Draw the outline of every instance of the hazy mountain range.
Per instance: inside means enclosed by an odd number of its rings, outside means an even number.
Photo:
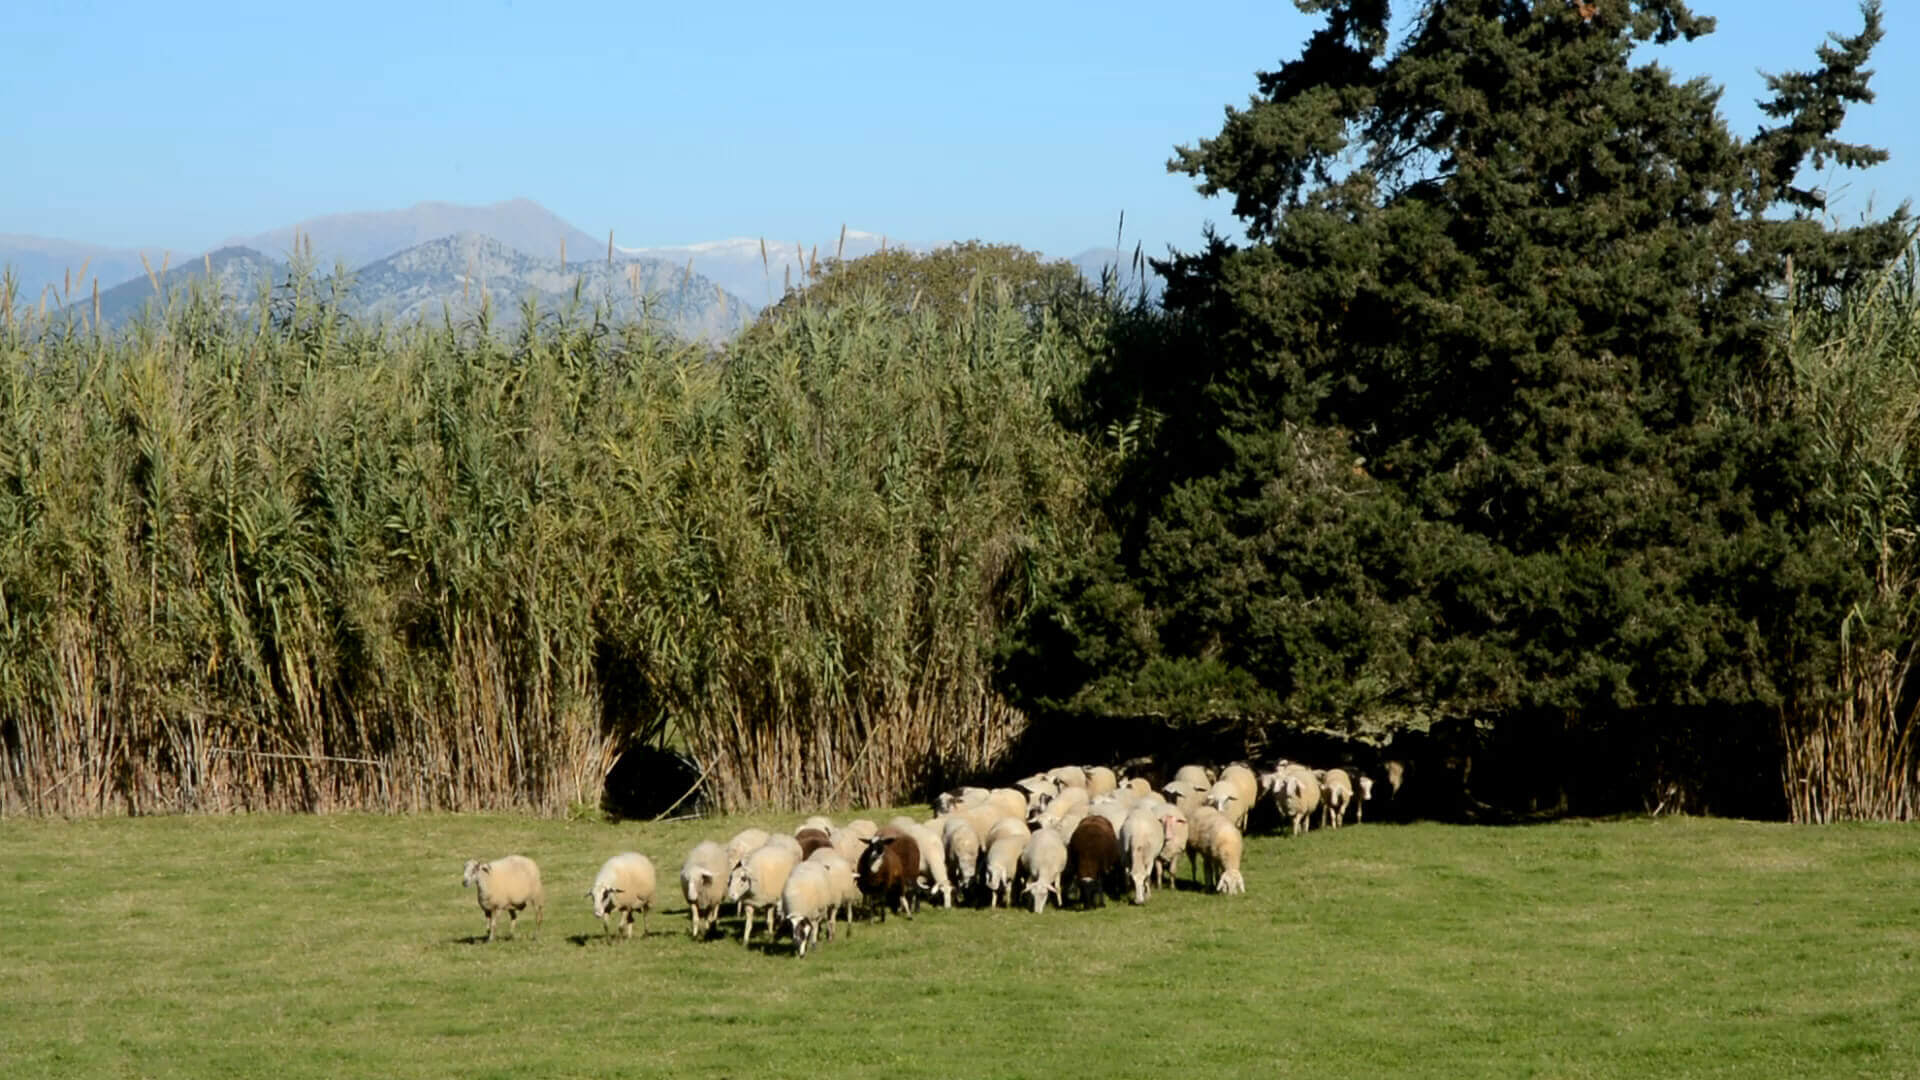
[[[622,317],[636,315],[636,296],[653,296],[652,315],[681,335],[716,340],[730,335],[791,286],[803,285],[811,268],[837,254],[850,259],[891,247],[925,248],[852,228],[808,244],[746,237],[679,246],[629,247],[592,236],[523,197],[482,207],[430,202],[400,210],[326,215],[229,241],[213,252],[185,258],[150,249],[114,249],[30,236],[0,235],[0,264],[13,272],[19,306],[70,304],[89,311],[95,281],[101,287],[101,314],[113,326],[138,313],[155,294],[149,268],[167,292],[210,274],[223,294],[249,304],[263,281],[283,281],[289,258],[308,255],[320,275],[346,266],[356,282],[351,300],[360,313],[406,320],[449,312],[457,319],[473,315],[484,294],[499,326],[515,321],[521,301],[531,294],[549,311],[570,299],[578,282],[583,300],[608,300]],[[1123,287],[1131,293],[1130,251],[1093,248],[1071,259],[1094,282],[1103,265],[1119,263]],[[1149,293],[1158,295],[1158,279],[1150,274]]]

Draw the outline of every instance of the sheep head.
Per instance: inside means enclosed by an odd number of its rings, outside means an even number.
[[[490,864],[475,860],[467,860],[463,872],[462,884],[464,889],[474,887],[483,873],[490,869]]]

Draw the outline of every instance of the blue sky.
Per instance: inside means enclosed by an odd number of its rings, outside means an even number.
[[[843,223],[925,245],[977,237],[1064,255],[1109,242],[1124,209],[1130,242],[1194,244],[1206,220],[1232,226],[1228,203],[1200,199],[1187,178],[1163,171],[1172,146],[1216,133],[1224,105],[1245,103],[1255,73],[1293,55],[1315,23],[1285,2],[1198,4],[850,4],[442,3],[224,4],[42,2],[13,5],[0,38],[0,230],[118,246],[153,244],[188,252],[327,212],[397,208],[428,199],[480,203],[527,195],[592,234],[613,228],[621,245],[665,245],[755,234],[777,239],[829,239]],[[1721,17],[1719,32],[1667,59],[1681,75],[1708,74],[1728,88],[1722,107],[1740,135],[1758,125],[1759,70],[1807,67],[1824,32],[1858,28],[1853,4],[1696,0],[1695,10]],[[1841,175],[1840,218],[1856,218],[1871,195],[1883,209],[1920,192],[1920,65],[1897,57],[1920,58],[1920,0],[1890,0],[1877,59],[1879,104],[1855,113],[1842,135],[1892,149],[1895,160],[1869,174]]]

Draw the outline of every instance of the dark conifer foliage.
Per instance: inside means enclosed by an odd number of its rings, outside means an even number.
[[[1677,0],[1441,0],[1400,14],[1381,0],[1316,0],[1299,5],[1326,20],[1297,57],[1257,77],[1258,93],[1211,137],[1178,149],[1169,167],[1231,201],[1250,242],[1207,236],[1202,249],[1167,260],[1166,317],[1116,350],[1089,385],[1088,416],[1131,439],[1107,504],[1116,535],[1079,561],[1010,647],[1009,684],[1041,711],[1151,714],[1176,724],[1226,720],[1255,742],[1271,727],[1381,734],[1446,719],[1567,723],[1654,707],[1779,705],[1821,670],[1838,617],[1859,589],[1857,569],[1810,528],[1815,452],[1790,406],[1780,332],[1788,287],[1839,292],[1886,265],[1904,243],[1906,211],[1853,228],[1832,228],[1810,169],[1871,164],[1885,155],[1837,136],[1850,106],[1870,102],[1868,56],[1882,35],[1878,4],[1864,4],[1859,31],[1820,46],[1813,69],[1770,77],[1769,126],[1743,139],[1716,115],[1720,90],[1705,80],[1679,81],[1638,49],[1697,38],[1714,27]]]

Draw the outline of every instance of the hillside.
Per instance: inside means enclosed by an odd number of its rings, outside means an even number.
[[[530,256],[557,260],[564,240],[570,260],[606,253],[606,236],[594,238],[529,199],[517,198],[497,203],[475,206],[438,202],[423,202],[401,210],[343,213],[320,216],[254,235],[230,239],[228,245],[249,247],[281,259],[291,254],[296,236],[300,237],[303,249],[310,243],[316,265],[328,272],[337,264],[359,268],[439,238],[466,232],[490,236],[506,247]]]
[[[243,307],[252,304],[264,286],[271,285],[283,272],[283,265],[258,251],[242,247],[227,247],[170,267],[157,275],[163,295],[171,297],[197,283],[203,285],[210,279],[224,298]],[[156,297],[154,282],[142,271],[135,277],[100,293],[100,318],[109,327],[121,326],[140,315]],[[91,312],[92,300],[90,293],[74,300],[71,306],[76,311]]]
[[[731,336],[751,319],[755,308],[695,272],[659,260],[590,258],[561,265],[557,258],[537,258],[521,253],[491,236],[465,233],[429,241],[357,270],[352,294],[362,314],[407,322],[423,317],[439,318],[444,309],[457,321],[478,315],[484,297],[498,326],[517,322],[522,301],[531,294],[545,311],[559,310],[573,302],[576,286],[581,302],[609,301],[616,321],[630,321],[648,315],[683,337],[717,341]]]

